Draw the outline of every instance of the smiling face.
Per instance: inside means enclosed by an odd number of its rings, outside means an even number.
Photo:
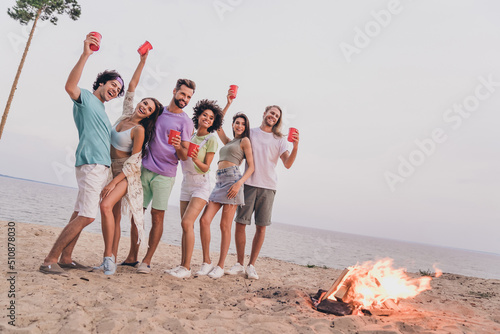
[[[263,120],[263,124],[266,126],[273,127],[279,120],[281,116],[281,113],[279,109],[275,107],[271,107],[264,113]]]
[[[98,88],[96,92],[98,97],[102,102],[106,102],[111,100],[117,97],[120,92],[122,88],[122,87],[121,83],[117,80],[108,80],[105,84],[101,83]]]
[[[198,128],[203,128],[207,129],[213,125],[214,119],[215,117],[213,111],[209,109],[205,109],[198,117]]]
[[[175,104],[178,108],[182,109],[186,106],[187,106],[194,92],[193,89],[186,87],[188,86],[182,85],[178,90],[174,88],[174,94],[173,99]]]
[[[146,98],[144,99],[138,103],[135,109],[135,114],[141,118],[142,119],[149,117],[149,116],[155,112],[156,107],[153,100],[149,99],[150,98]]]
[[[232,126],[233,130],[233,134],[235,138],[241,138],[246,129],[246,122],[244,118],[243,117],[239,117],[235,119]]]

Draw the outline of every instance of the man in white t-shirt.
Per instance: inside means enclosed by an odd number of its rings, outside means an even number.
[[[282,111],[279,106],[274,105],[266,107],[260,127],[251,129],[250,137],[254,159],[255,171],[245,183],[244,188],[245,205],[237,209],[235,236],[238,262],[225,273],[233,275],[245,272],[247,277],[253,279],[259,279],[254,266],[264,241],[266,228],[271,222],[272,208],[277,187],[277,175],[275,169],[280,158],[287,170],[293,165],[298,151],[299,137],[298,131],[293,137],[293,148],[290,154],[286,139],[281,132]],[[251,217],[254,212],[256,231],[253,240],[249,264],[246,268],[243,266],[246,237],[245,227],[251,223]]]

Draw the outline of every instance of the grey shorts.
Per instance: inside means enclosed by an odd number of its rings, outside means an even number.
[[[276,192],[276,190],[267,189],[245,185],[244,186],[244,193],[245,205],[237,208],[237,214],[235,220],[238,223],[249,225],[251,224],[251,216],[255,210],[255,224],[261,226],[267,226],[271,225],[272,208]]]

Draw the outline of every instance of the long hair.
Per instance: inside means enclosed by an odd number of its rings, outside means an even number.
[[[199,125],[198,122],[198,118],[204,111],[208,109],[212,111],[214,115],[214,120],[212,125],[207,130],[210,134],[214,131],[219,129],[222,125],[223,121],[223,117],[222,110],[216,103],[216,101],[205,99],[198,101],[198,102],[193,109],[194,113],[192,119],[195,127],[197,130]]]
[[[117,78],[119,78],[124,82],[120,74],[117,72],[113,70],[106,70],[103,72],[98,74],[98,75],[93,85],[93,91],[97,90],[98,89],[100,84],[106,84],[108,81],[113,80],[117,80]],[[116,97],[120,97],[124,95],[125,87],[124,83],[120,91]]]
[[[239,118],[243,118],[245,121],[245,129],[243,133],[242,134],[241,138],[245,138],[246,137],[250,138],[250,123],[248,117],[243,113],[238,113],[234,115],[233,118],[232,124],[234,125],[235,121]],[[233,137],[235,137],[234,127],[233,130]]]
[[[282,132],[281,131],[282,123],[282,119],[283,113],[280,107],[276,105],[270,105],[272,106],[268,106],[265,108],[265,112],[266,112],[272,108],[274,107],[280,111],[280,116],[278,120],[274,126],[272,127],[272,131],[275,137],[282,137],[284,136]]]
[[[141,102],[147,99],[153,100],[155,106],[155,110],[149,117],[142,119],[139,123],[144,127],[145,131],[145,136],[144,141],[142,147],[142,155],[144,158],[147,154],[147,148],[150,142],[153,138],[155,134],[156,122],[158,118],[163,112],[163,106],[157,99],[150,97],[146,97],[141,100]]]

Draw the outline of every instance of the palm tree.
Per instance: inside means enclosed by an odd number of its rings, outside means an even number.
[[[17,0],[15,5],[7,10],[8,15],[12,18],[19,21],[21,24],[26,25],[33,20],[33,25],[15,77],[2,118],[0,126],[0,139],[1,139],[9,111],[14,95],[20,75],[22,70],[35,29],[37,23],[39,19],[43,21],[48,20],[56,26],[58,19],[56,15],[65,13],[69,15],[72,20],[77,20],[80,16],[81,12],[81,8],[76,0]]]

